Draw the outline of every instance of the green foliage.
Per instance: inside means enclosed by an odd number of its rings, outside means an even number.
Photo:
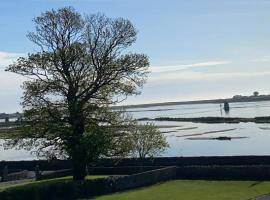
[[[76,179],[81,180],[85,175],[86,161],[92,161],[101,156],[124,152],[116,143],[119,139],[119,130],[115,129],[117,136],[113,137],[111,126],[117,124],[117,128],[122,120],[120,115],[113,113],[109,106],[123,100],[130,95],[138,94],[147,76],[149,63],[147,55],[132,53],[124,53],[136,40],[137,31],[130,21],[122,18],[112,19],[100,14],[82,16],[72,8],[67,7],[56,10],[47,11],[34,19],[35,30],[27,36],[30,40],[40,47],[40,52],[29,53],[27,57],[21,57],[13,64],[9,66],[7,70],[29,78],[23,83],[24,94],[22,103],[24,111],[21,134],[8,141],[7,146],[26,148],[35,152],[41,156],[64,158],[68,157],[72,159]],[[116,147],[116,151],[111,148]]]
[[[153,157],[158,155],[166,150],[169,146],[169,145],[166,140],[166,138],[153,123],[148,123],[144,125],[136,125],[131,131],[130,137],[131,143],[131,151],[133,156],[136,157],[142,158],[149,157]]]
[[[259,96],[259,92],[258,91],[254,91],[256,92],[253,92],[253,96],[255,96],[255,97]]]
[[[23,183],[7,187],[0,188],[0,199],[3,200],[42,200],[48,200],[46,199],[54,200],[58,200],[62,199],[65,200],[74,199],[78,197],[83,196],[83,187],[88,187],[88,185],[94,185],[97,183],[104,181],[105,176],[88,176],[83,184],[78,184],[72,180],[72,177],[66,177],[47,180]]]

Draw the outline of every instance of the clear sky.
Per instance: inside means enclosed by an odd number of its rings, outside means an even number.
[[[129,18],[139,31],[137,42],[130,50],[135,52],[146,53],[150,58],[152,72],[140,95],[128,99],[124,104],[150,103],[155,102],[221,98],[230,97],[236,94],[248,95],[256,90],[262,93],[270,94],[270,1],[265,0],[135,0],[24,0],[8,0],[0,2],[0,108],[0,112],[11,112],[20,110],[20,97],[22,93],[20,86],[22,78],[3,71],[4,67],[17,57],[38,50],[26,37],[27,32],[33,30],[34,25],[32,19],[43,11],[66,6],[72,6],[78,11],[85,14],[101,12],[110,17],[120,17]]]

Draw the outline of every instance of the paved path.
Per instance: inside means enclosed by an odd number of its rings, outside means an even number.
[[[264,195],[266,196],[259,197],[253,200],[270,200],[270,196],[268,195]]]

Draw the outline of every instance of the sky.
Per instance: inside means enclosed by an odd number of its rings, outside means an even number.
[[[231,97],[238,94],[245,95],[251,95],[254,91],[258,91],[262,94],[270,94],[270,1],[264,0],[148,0],[23,0],[0,1],[0,112],[16,112],[22,109],[20,105],[22,90],[20,86],[24,79],[14,74],[4,71],[5,67],[19,57],[38,51],[38,47],[27,39],[26,34],[34,29],[33,18],[39,16],[42,12],[67,6],[72,6],[79,12],[83,14],[102,13],[112,18],[121,17],[129,19],[138,30],[138,38],[136,42],[128,51],[148,54],[150,61],[150,73],[147,82],[141,90],[141,94],[127,99],[123,104],[134,104],[173,101],[222,98]]]

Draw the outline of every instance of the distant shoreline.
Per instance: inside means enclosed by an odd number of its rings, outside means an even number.
[[[120,109],[141,108],[145,108],[161,106],[181,105],[196,104],[205,104],[214,103],[218,104],[223,103],[226,101],[230,103],[243,102],[251,102],[262,101],[266,101],[270,100],[270,95],[263,95],[261,96],[256,96],[258,97],[252,96],[248,97],[236,98],[215,99],[209,100],[199,100],[189,101],[171,102],[152,103],[146,104],[127,105],[117,106],[112,106],[113,109]]]
[[[233,124],[238,123],[246,123],[250,122],[257,123],[270,123],[270,116],[266,116],[262,117],[247,118],[233,117],[202,117],[184,118],[178,118],[166,117],[148,118],[141,118],[137,120],[142,121],[164,121],[183,122],[204,123],[210,124],[213,123],[217,124],[218,123],[229,123]],[[264,130],[268,130],[268,128],[267,127],[263,127]]]

